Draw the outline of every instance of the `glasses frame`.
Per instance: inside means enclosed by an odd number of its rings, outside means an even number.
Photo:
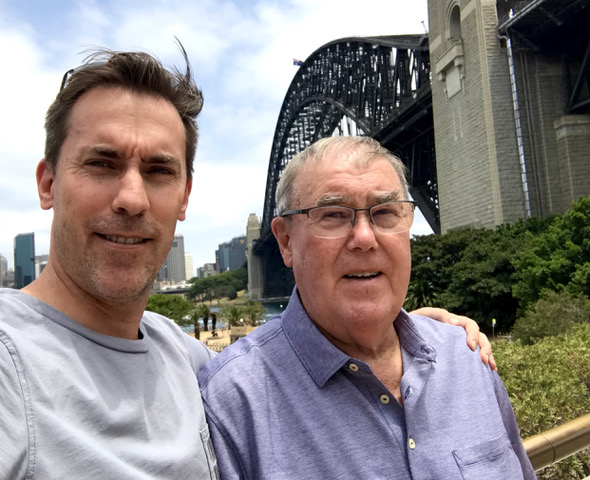
[[[413,214],[417,205],[415,201],[409,200],[392,200],[394,201],[385,202],[368,207],[362,208],[351,207],[346,205],[326,205],[310,207],[302,209],[290,209],[283,212],[280,217],[284,218],[292,215],[303,214],[307,215],[309,220],[309,212],[315,209],[330,207],[342,207],[353,211],[353,215],[349,230],[347,234],[341,236],[329,237],[314,235],[320,238],[344,238],[354,227],[357,220],[357,212],[367,211],[370,223],[379,233],[391,234],[402,233],[410,229],[399,232],[381,232],[376,224],[375,224],[371,210],[379,206],[396,203],[410,204],[412,213]]]

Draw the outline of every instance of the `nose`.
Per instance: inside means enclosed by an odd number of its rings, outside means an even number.
[[[149,199],[145,187],[144,180],[140,172],[135,170],[130,169],[122,173],[119,181],[118,188],[112,207],[115,212],[125,214],[132,216],[142,215],[149,207]]]
[[[365,251],[376,248],[378,245],[373,226],[370,219],[369,213],[366,209],[365,211],[356,211],[356,219],[347,239],[347,248]]]

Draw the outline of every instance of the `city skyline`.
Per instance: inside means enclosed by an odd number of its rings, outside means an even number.
[[[40,209],[35,182],[35,169],[44,149],[43,116],[56,94],[65,71],[80,64],[91,47],[104,46],[116,50],[146,50],[160,58],[165,65],[182,65],[182,58],[174,42],[174,35],[181,40],[188,53],[196,79],[205,94],[204,110],[199,119],[200,138],[195,161],[194,184],[185,222],[179,223],[176,233],[184,235],[186,251],[192,253],[195,267],[215,261],[215,250],[221,242],[245,234],[249,213],[261,217],[272,139],[281,104],[298,67],[293,64],[293,58],[304,60],[314,51],[326,43],[343,37],[424,33],[428,21],[426,1],[368,0],[361,6],[350,0],[292,0],[247,2],[240,0],[219,3],[212,0],[167,2],[131,0],[122,4],[107,0],[99,2],[87,0],[75,1],[35,2],[31,0],[4,0],[0,5],[0,44],[11,73],[0,78],[0,99],[4,114],[0,120],[0,218],[0,249],[13,269],[12,241],[18,233],[34,231],[39,254],[49,253],[51,213]]]

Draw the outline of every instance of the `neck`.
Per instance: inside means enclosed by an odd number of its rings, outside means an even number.
[[[318,327],[322,332],[326,338],[343,352],[368,364],[375,375],[394,396],[402,406],[401,387],[401,380],[403,373],[403,364],[401,347],[398,335],[392,323],[390,326],[385,333],[381,332],[377,335],[368,335],[366,332],[358,337],[353,338],[345,342],[333,337],[319,326]]]
[[[139,325],[149,295],[149,291],[132,300],[121,301],[97,298],[82,289],[64,275],[60,275],[49,262],[39,277],[33,282],[22,289],[22,291],[50,305],[82,325],[100,334],[129,339],[138,339]]]

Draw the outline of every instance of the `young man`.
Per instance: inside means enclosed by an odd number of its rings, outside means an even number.
[[[293,268],[296,286],[286,311],[216,357],[199,372],[199,381],[222,479],[397,479],[535,479],[535,475],[523,447],[507,393],[499,377],[462,344],[463,330],[407,313],[402,308],[408,285],[411,262],[409,236],[414,206],[408,199],[403,163],[369,137],[332,137],[317,142],[292,160],[283,173],[277,191],[278,216],[271,224],[286,265]]]
[[[218,478],[195,374],[213,355],[204,345],[188,336],[166,318],[144,311],[152,283],[171,246],[177,220],[184,220],[192,182],[192,166],[197,140],[196,118],[202,107],[202,94],[192,80],[188,63],[186,73],[168,72],[155,58],[140,52],[117,53],[102,51],[77,70],[69,72],[46,118],[47,139],[45,157],[36,169],[41,208],[54,210],[49,261],[39,278],[21,291],[0,290],[0,477],[13,480],[28,478],[51,479],[81,478],[90,479]]]

